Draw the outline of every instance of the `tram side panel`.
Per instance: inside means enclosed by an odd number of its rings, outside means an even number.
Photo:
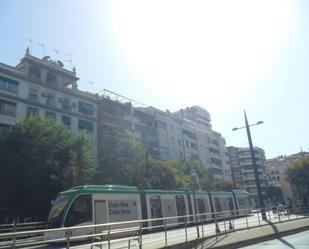
[[[236,211],[236,207],[233,196],[232,192],[221,192],[217,191],[219,192],[210,192],[210,193],[212,200],[214,212],[214,217],[219,218],[226,218],[235,215]]]
[[[153,191],[145,191],[145,196],[147,211],[147,215],[148,219],[157,219],[148,222],[148,227],[156,228],[161,227],[164,225],[162,218],[171,217],[176,217],[166,220],[166,224],[170,226],[179,224],[184,222],[186,219],[185,217],[181,217],[177,218],[176,216],[184,216],[188,215],[188,204],[185,192],[174,193],[167,191],[159,191],[157,192]]]
[[[117,222],[129,221],[133,221],[142,219],[141,202],[139,193],[104,193],[102,194],[93,194],[94,208],[94,224],[99,224]],[[136,223],[125,224],[118,225],[111,227],[114,229],[129,227],[134,227],[140,225]],[[106,227],[103,229],[106,230]]]
[[[249,197],[249,193],[245,191],[233,190],[234,195],[235,199],[236,204],[237,202],[238,214],[240,216],[245,216],[250,214],[251,212],[251,207]]]
[[[192,208],[194,220],[201,221],[208,221],[212,219],[211,210],[211,205],[209,196],[208,192],[198,191],[196,191],[193,195],[193,192],[190,192],[190,195],[191,203],[195,203],[195,207],[194,208],[194,204]],[[196,213],[195,211],[196,209]]]

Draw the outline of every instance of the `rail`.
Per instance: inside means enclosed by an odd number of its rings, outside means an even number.
[[[46,228],[47,224],[46,222],[30,222],[20,223],[12,222],[14,223],[6,224],[0,224],[0,234],[3,233],[11,232],[24,231],[35,230],[42,229]]]
[[[306,218],[308,215],[308,207],[300,207],[296,208],[284,207],[280,207],[272,210],[266,210],[267,217],[267,221],[262,220],[261,210],[258,210],[254,213],[250,213],[248,209],[227,211],[223,212],[197,214],[154,219],[117,222],[110,223],[59,228],[24,231],[4,233],[0,234],[0,248],[24,248],[52,243],[65,243],[66,248],[78,248],[88,246],[88,248],[118,248],[117,246],[130,248],[134,246],[141,249],[149,247],[155,244],[159,247],[165,247],[175,242],[179,243],[216,236],[238,230],[246,229],[287,221]],[[74,242],[85,240],[83,246]],[[53,238],[56,233],[58,237]]]

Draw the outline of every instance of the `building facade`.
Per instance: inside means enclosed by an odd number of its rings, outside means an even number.
[[[269,180],[269,184],[271,185],[280,187],[282,190],[283,196],[286,204],[287,204],[296,197],[298,197],[294,194],[293,187],[288,180],[287,182],[287,180],[286,171],[289,165],[298,160],[305,157],[309,157],[309,153],[307,152],[302,152],[298,153],[286,156],[280,156],[266,160],[265,165],[267,176]]]
[[[200,107],[195,106],[194,110],[198,109],[200,113],[207,113],[207,124],[201,122],[197,122],[193,115],[188,116],[192,120],[185,118],[185,115],[180,115],[181,111],[173,113],[167,111],[163,111],[153,107],[149,107],[138,102],[124,97],[106,90],[102,93],[98,105],[98,146],[100,151],[100,146],[106,137],[115,136],[132,136],[140,140],[145,146],[146,153],[153,154],[157,159],[174,161],[191,159],[198,160],[209,169],[210,174],[214,179],[221,180],[230,180],[230,170],[227,163],[227,158],[225,154],[225,141],[221,134],[212,130],[210,123],[210,116],[208,112]]]
[[[257,191],[254,172],[251,157],[250,148],[244,147],[238,147],[228,146],[227,149],[227,153],[229,158],[229,162],[231,170],[231,173],[234,184],[235,187],[239,186],[243,186],[251,195],[251,201],[254,206],[258,206],[258,202]],[[254,146],[254,149],[259,178],[261,187],[263,192],[267,185],[267,180],[265,172],[265,153],[263,149]]]
[[[26,53],[18,65],[14,67],[0,63],[0,130],[21,120],[30,115],[48,118],[59,123],[61,122],[68,126],[73,132],[77,132],[82,129],[86,130],[91,136],[93,143],[93,147],[96,151],[97,143],[97,103],[95,95],[79,91],[77,87],[77,79],[75,70],[71,71],[64,68],[61,61],[53,61],[47,56],[40,59],[29,54],[28,48]]]
[[[105,139],[111,137],[133,136],[144,144],[146,153],[153,154],[157,159],[166,160],[186,160],[190,159],[199,160],[207,168],[214,179],[221,180],[231,180],[231,174],[225,151],[225,140],[220,133],[212,130],[210,115],[208,111],[198,106],[189,107],[174,113],[147,106],[112,92],[105,90],[99,94],[93,94],[79,90],[77,86],[78,77],[74,68],[72,71],[65,69],[61,61],[54,61],[48,56],[41,58],[34,57],[28,50],[17,66],[11,66],[0,63],[0,130],[22,120],[29,115],[48,118],[58,123],[64,123],[74,132],[81,130],[86,130],[92,138],[94,151],[100,152]]]

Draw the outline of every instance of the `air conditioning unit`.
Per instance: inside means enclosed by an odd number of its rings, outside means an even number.
[[[60,97],[58,98],[59,102],[62,102],[60,103],[64,102],[64,98]]]
[[[42,92],[41,95],[42,97],[46,97],[46,93],[44,92]]]
[[[74,108],[77,106],[75,102],[73,102],[72,105],[73,109]]]

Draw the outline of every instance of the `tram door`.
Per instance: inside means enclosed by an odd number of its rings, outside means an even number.
[[[150,203],[151,219],[163,218],[162,204],[160,196],[151,196],[150,199]],[[163,220],[154,220],[156,221],[152,221],[152,226],[159,226],[163,224]]]
[[[176,195],[176,204],[177,212],[177,216],[185,216],[186,214],[186,206],[184,196],[180,195]],[[187,218],[178,218],[178,223],[183,223],[186,219]]]
[[[107,205],[106,200],[94,200],[95,216],[95,224],[104,224],[108,222],[107,219]],[[95,233],[100,233],[107,228],[104,227],[96,227],[95,229]]]

